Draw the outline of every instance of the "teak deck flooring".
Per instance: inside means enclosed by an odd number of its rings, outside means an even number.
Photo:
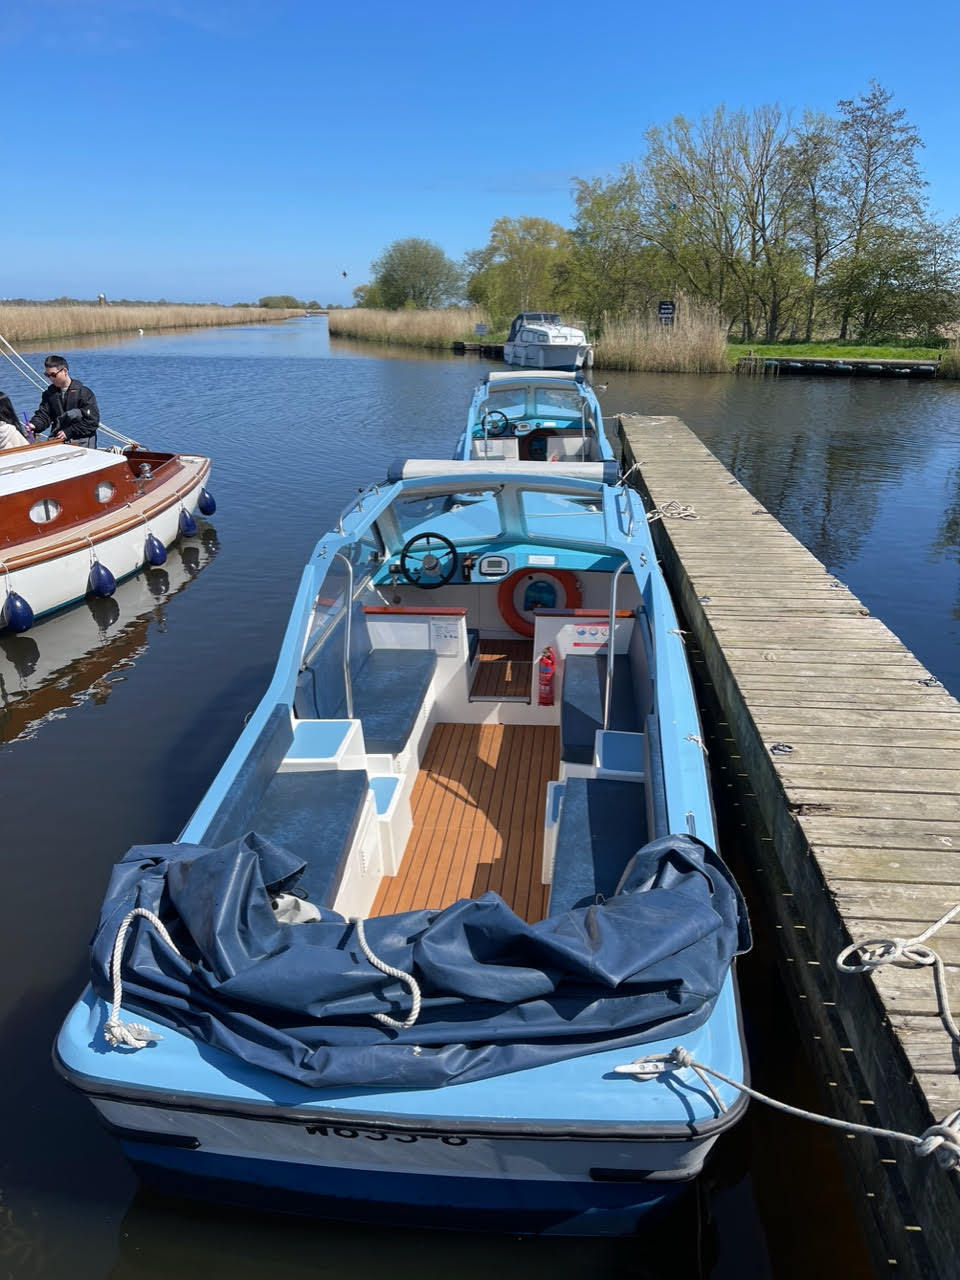
[[[476,897],[489,890],[497,891],[518,915],[530,922],[543,918],[549,888],[540,883],[546,783],[557,776],[559,764],[559,732],[555,726],[439,724],[434,730],[412,792],[413,828],[398,875],[384,878],[371,912],[371,916],[415,909],[440,909],[464,897]]]
[[[471,690],[471,697],[495,698],[529,698],[531,691],[531,676],[533,653],[533,640],[505,640],[483,639],[479,643],[478,662]]]

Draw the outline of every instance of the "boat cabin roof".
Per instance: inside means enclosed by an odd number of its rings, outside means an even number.
[[[109,470],[119,464],[127,465],[118,455],[61,443],[44,443],[31,448],[17,449],[6,455],[0,452],[0,498],[34,488]]]

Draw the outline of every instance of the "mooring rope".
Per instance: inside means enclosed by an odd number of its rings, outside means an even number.
[[[651,523],[658,519],[672,518],[689,519],[698,519],[699,516],[692,505],[682,503],[677,500],[670,500],[655,507],[647,513],[647,520]]]
[[[164,1038],[144,1024],[136,1022],[124,1023],[119,1016],[123,993],[121,969],[123,946],[130,926],[136,917],[143,917],[153,925],[162,939],[178,957],[183,958],[162,922],[154,913],[144,908],[137,907],[128,912],[120,925],[111,956],[112,1004],[109,1017],[104,1026],[104,1036],[113,1047],[123,1046],[138,1049],[153,1041],[158,1041]]]
[[[941,957],[932,949],[922,944],[960,912],[959,902],[920,934],[910,939],[893,938],[885,939],[874,938],[852,944],[843,950],[836,959],[837,968],[843,973],[866,973],[890,963],[908,967],[932,967],[939,1014],[942,1024],[954,1043],[960,1045],[960,1033],[952,1014],[947,993],[945,968]],[[846,959],[853,954],[859,955],[860,963],[849,964]]]
[[[650,1079],[662,1073],[687,1068],[693,1070],[709,1091],[720,1113],[727,1109],[707,1077],[712,1076],[756,1100],[787,1114],[846,1132],[909,1143],[918,1157],[934,1155],[940,1167],[949,1171],[960,1170],[960,1108],[955,1109],[941,1121],[930,1126],[920,1136],[821,1115],[774,1099],[694,1059],[686,1049],[679,1045],[668,1054],[649,1055],[613,1069],[618,1073],[635,1075],[642,1079]],[[952,1015],[947,994],[945,967],[940,956],[924,942],[960,913],[959,902],[920,934],[910,939],[895,938],[889,939],[873,938],[851,944],[836,957],[837,968],[844,973],[868,973],[887,964],[932,968],[941,1022],[954,1043],[960,1045],[960,1031]],[[859,962],[849,963],[849,956],[859,956]]]
[[[668,1054],[647,1055],[613,1069],[617,1074],[633,1074],[644,1080],[654,1078],[659,1074],[688,1068],[694,1071],[713,1097],[720,1113],[726,1112],[726,1108],[707,1077],[712,1076],[752,1098],[786,1114],[847,1132],[908,1143],[913,1146],[918,1157],[936,1155],[937,1162],[943,1169],[956,1170],[960,1164],[960,1108],[949,1114],[942,1122],[932,1125],[919,1136],[822,1115],[782,1102],[729,1077],[713,1068],[695,1060],[685,1048],[677,1046]]]
[[[407,1029],[415,1024],[419,1016],[421,1004],[421,994],[419,986],[413,976],[388,964],[375,955],[369,946],[365,938],[363,920],[355,917],[352,922],[355,927],[358,942],[365,957],[371,965],[384,974],[398,979],[408,986],[412,999],[411,1012],[405,1020],[398,1020],[384,1013],[377,1012],[372,1015],[382,1023],[397,1029]]]

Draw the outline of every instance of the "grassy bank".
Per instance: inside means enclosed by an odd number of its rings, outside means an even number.
[[[273,308],[175,305],[137,306],[111,305],[103,306],[65,305],[9,306],[0,305],[0,334],[13,344],[57,340],[89,335],[110,334],[173,328],[215,327],[280,320],[303,314],[302,310],[282,310]]]
[[[606,320],[601,336],[596,339],[594,369],[642,372],[716,373],[733,371],[738,358],[745,355],[884,359],[941,359],[940,376],[960,378],[960,345],[956,341],[946,348],[886,345],[873,347],[834,342],[767,344],[728,343],[725,328],[713,312],[685,301],[678,308],[677,322],[672,327],[661,326],[655,318],[639,317]],[[507,330],[496,327],[481,309],[404,310],[394,311],[355,308],[332,310],[328,315],[329,330],[332,336],[422,347],[449,348],[453,343],[478,341],[473,326],[482,323],[489,327],[483,342],[502,343]]]
[[[480,309],[399,310],[395,311],[354,308],[339,310],[331,310],[328,315],[329,333],[335,336],[427,347],[449,347],[453,342],[476,341],[475,324],[490,324],[487,315]]]

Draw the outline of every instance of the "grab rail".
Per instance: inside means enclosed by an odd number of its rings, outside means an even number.
[[[353,599],[353,589],[354,573],[352,561],[342,550],[338,550],[333,557],[341,559],[347,567],[347,580],[345,629],[344,638],[343,665],[347,718],[354,719],[352,691],[352,684],[349,667],[349,658],[351,650]]]
[[[616,605],[618,584],[621,573],[628,568],[632,570],[629,561],[625,559],[618,567],[612,576],[610,598],[607,655],[607,665],[604,703],[603,726],[604,730],[608,729],[611,702],[612,698],[615,640]]]

